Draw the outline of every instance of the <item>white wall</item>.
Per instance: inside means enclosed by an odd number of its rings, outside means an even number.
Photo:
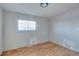
[[[3,40],[2,35],[2,28],[3,30],[2,25],[3,24],[2,21],[3,23],[2,18],[2,9],[0,7],[0,52],[1,52],[3,48],[2,45],[3,44],[2,41]]]
[[[71,49],[77,51],[79,51],[79,8],[77,9],[76,9],[69,11],[66,12],[49,20],[44,18],[37,17],[23,14],[18,13],[9,11],[4,11],[3,15],[5,16],[3,17],[4,23],[4,34],[3,32],[4,40],[4,50],[14,49],[17,48],[31,45],[33,43],[31,43],[34,39],[36,43],[38,43],[47,42],[48,40],[50,41],[58,44]],[[33,20],[37,22],[37,31],[35,32],[18,32],[17,29],[18,29],[17,26],[17,21],[18,19]],[[49,33],[48,31],[49,28]],[[49,25],[48,23],[49,21]],[[49,39],[48,38],[49,35]]]
[[[66,12],[60,15],[55,17],[50,20],[50,31],[49,29],[50,33],[50,41],[51,41],[58,44],[63,46],[67,48],[70,48],[71,49],[79,52],[79,8],[69,11]]]
[[[34,40],[35,40],[35,43],[40,43],[49,41],[48,40],[48,19],[38,17],[27,15],[14,12],[8,11],[4,11],[4,42],[5,40],[4,45],[5,49],[4,47],[5,50],[13,49],[21,47],[27,46],[33,43],[30,42]],[[29,20],[33,20],[37,22],[37,31],[33,32],[20,32],[16,29],[18,29],[17,25],[17,21],[18,19]]]

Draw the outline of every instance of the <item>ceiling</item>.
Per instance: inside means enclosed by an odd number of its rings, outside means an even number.
[[[40,5],[40,3],[0,3],[0,7],[7,10],[18,12],[26,14],[38,16],[43,17],[50,18],[54,16],[67,11],[72,10],[76,8],[79,8],[79,4],[77,3],[49,3],[48,7],[44,8],[43,9]]]

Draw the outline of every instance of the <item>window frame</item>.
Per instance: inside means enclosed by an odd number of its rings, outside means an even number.
[[[19,27],[19,20],[21,19],[17,20],[17,24],[18,22],[17,27],[19,32],[33,32],[37,31],[37,22],[33,20],[24,20],[22,21],[26,21],[31,22],[29,21],[33,22],[31,21],[35,22],[35,30],[27,30],[23,29],[25,30],[20,30]],[[29,26],[28,25],[28,27],[29,27]]]

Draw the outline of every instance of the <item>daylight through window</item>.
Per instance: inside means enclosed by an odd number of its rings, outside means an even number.
[[[21,31],[35,31],[36,29],[36,21],[32,21],[24,20],[18,20],[18,30]]]

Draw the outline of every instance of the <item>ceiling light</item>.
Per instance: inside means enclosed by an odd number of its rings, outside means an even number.
[[[48,5],[48,3],[42,3],[40,4],[42,8],[46,8]]]

